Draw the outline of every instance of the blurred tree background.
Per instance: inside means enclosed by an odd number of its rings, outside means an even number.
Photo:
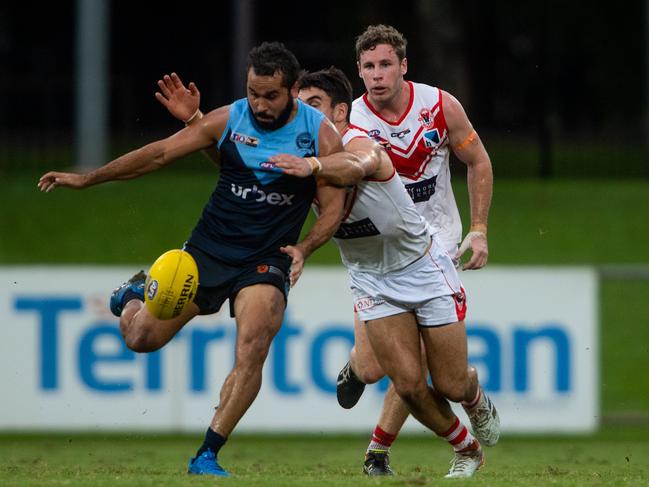
[[[186,80],[194,80],[202,91],[204,108],[220,106],[244,95],[242,64],[248,47],[264,40],[280,40],[296,53],[304,68],[312,70],[336,64],[353,79],[356,95],[362,94],[362,85],[355,72],[354,38],[370,23],[392,23],[408,38],[409,79],[439,86],[459,97],[493,157],[496,177],[646,177],[649,173],[646,138],[646,1],[634,0],[612,3],[541,1],[415,0],[308,3],[295,1],[262,2],[258,0],[202,2],[187,7],[151,1],[125,2],[107,0],[108,54],[107,78],[102,80],[109,94],[110,146],[113,154],[174,131],[179,126],[153,98],[157,79],[174,69]],[[4,2],[0,8],[0,89],[3,94],[0,106],[0,172],[65,166],[72,163],[75,138],[75,35],[80,1],[41,2]]]

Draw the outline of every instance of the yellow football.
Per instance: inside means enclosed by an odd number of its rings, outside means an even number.
[[[145,284],[145,303],[150,313],[160,319],[170,319],[178,316],[193,302],[198,286],[198,270],[194,258],[187,252],[179,249],[175,249],[166,252],[159,257],[150,268]]]

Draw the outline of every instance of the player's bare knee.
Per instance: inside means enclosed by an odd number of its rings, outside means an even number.
[[[248,366],[253,368],[263,366],[264,363],[269,351],[272,340],[272,337],[263,336],[249,337],[248,339],[240,340],[237,349],[237,359],[245,359],[244,363]]]
[[[435,388],[440,395],[444,396],[448,400],[452,402],[459,402],[467,400],[468,382],[468,376],[465,380],[459,380],[455,381],[451,380],[445,380],[435,383]]]
[[[422,396],[428,394],[427,384],[417,375],[409,375],[411,376],[396,377],[392,379],[395,390],[400,397],[406,402],[410,404],[419,402],[422,398]]]
[[[125,343],[128,348],[133,351],[139,353],[148,353],[153,352],[158,350],[161,346],[155,343],[150,339],[149,334],[145,332],[140,331],[136,333],[132,332],[124,336]]]
[[[353,368],[355,374],[363,383],[368,384],[373,384],[381,380],[385,376],[385,372],[383,370],[378,364],[374,362],[370,364],[358,361]]]

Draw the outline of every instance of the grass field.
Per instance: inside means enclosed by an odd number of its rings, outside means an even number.
[[[360,436],[258,436],[234,435],[220,455],[220,462],[235,475],[230,479],[189,477],[185,472],[187,458],[193,454],[199,442],[199,436],[106,435],[13,435],[0,435],[0,486],[83,485],[163,486],[200,485],[291,486],[435,485],[442,481],[451,455],[450,448],[438,439],[427,436],[406,436],[399,438],[393,447],[392,464],[397,474],[394,478],[370,479],[361,474],[361,460],[368,439]],[[649,444],[646,440],[649,429],[607,429],[593,436],[527,437],[511,436],[502,438],[498,445],[486,451],[486,465],[470,481],[452,481],[453,485],[486,485],[490,486],[545,485],[577,486],[584,485],[645,485],[649,475]]]

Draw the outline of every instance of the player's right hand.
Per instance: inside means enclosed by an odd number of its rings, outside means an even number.
[[[48,172],[39,179],[38,184],[39,189],[44,192],[49,192],[59,186],[80,189],[86,187],[86,177],[82,174],[55,172]]]
[[[304,178],[312,175],[313,170],[307,160],[290,154],[279,154],[269,158],[269,161],[276,167],[282,169],[282,172],[288,175]]]
[[[162,92],[155,92],[155,97],[161,104],[165,106],[174,117],[183,122],[187,122],[198,111],[200,104],[200,92],[194,83],[190,82],[187,89],[175,72],[170,75],[164,75],[162,80],[158,80],[157,84]]]

